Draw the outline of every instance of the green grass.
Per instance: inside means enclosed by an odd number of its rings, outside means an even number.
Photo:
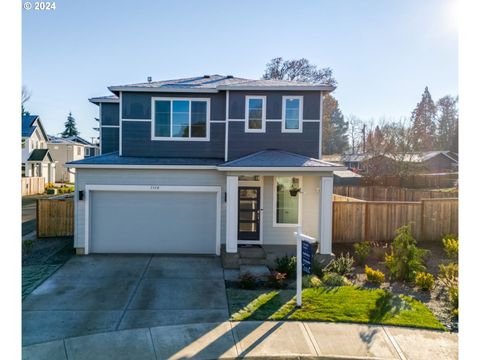
[[[406,326],[433,329],[445,330],[444,326],[440,323],[425,305],[418,301],[403,295],[398,296],[381,289],[364,289],[351,286],[344,286],[332,288],[311,288],[303,290],[302,295],[303,301],[302,308],[296,309],[295,290],[249,290],[227,289],[229,300],[231,319],[236,321],[253,320],[284,320],[350,322]]]

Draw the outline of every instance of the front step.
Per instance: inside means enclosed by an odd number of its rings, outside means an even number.
[[[264,259],[266,258],[266,254],[263,248],[262,247],[254,246],[242,246],[238,247],[238,252],[241,259]]]
[[[240,265],[240,269],[239,273],[240,277],[245,274],[250,274],[261,280],[265,280],[264,281],[268,280],[269,274],[270,276],[270,271],[268,267],[264,265]]]
[[[265,266],[268,264],[267,255],[262,247],[256,246],[238,246],[238,253],[227,253],[224,246],[222,246],[221,253],[222,260],[222,264],[225,269],[238,269],[242,266]]]

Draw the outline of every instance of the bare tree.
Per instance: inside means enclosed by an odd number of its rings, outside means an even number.
[[[29,91],[28,90],[26,86],[22,86],[21,99],[21,107],[22,115],[30,114],[25,109],[25,104],[31,97],[31,92]]]
[[[361,151],[361,146],[363,136],[362,131],[364,124],[362,120],[354,115],[347,116],[348,130],[348,134],[350,142],[350,150],[352,154],[357,153]]]

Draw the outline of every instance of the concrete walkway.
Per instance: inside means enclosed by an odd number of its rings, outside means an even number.
[[[23,359],[47,360],[68,359],[116,359],[214,359],[257,358],[296,359],[300,358],[341,359],[421,359],[449,360],[458,358],[457,334],[396,327],[313,322],[228,322],[165,326],[109,332],[70,338],[23,347]]]

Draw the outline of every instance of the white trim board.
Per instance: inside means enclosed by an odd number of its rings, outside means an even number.
[[[90,196],[92,191],[108,191],[131,192],[189,192],[216,193],[216,246],[215,251],[216,255],[220,255],[221,222],[221,195],[222,193],[221,186],[175,186],[153,185],[106,185],[86,184],[85,189],[85,234],[84,251],[85,255],[89,254],[90,242]]]

